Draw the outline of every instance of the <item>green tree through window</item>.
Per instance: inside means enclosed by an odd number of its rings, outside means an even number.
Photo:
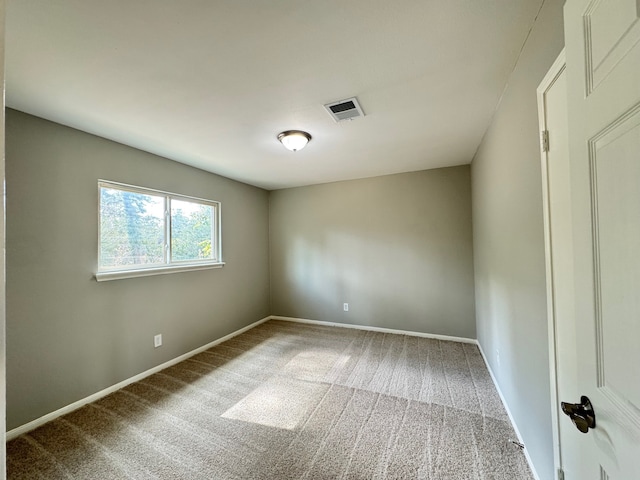
[[[100,265],[104,267],[116,267],[136,265],[151,265],[164,263],[164,204],[165,198],[109,188],[101,188],[101,254]]]
[[[173,261],[185,261],[207,259],[211,258],[213,253],[211,241],[212,239],[212,217],[209,206],[204,205],[200,205],[177,200],[173,200],[171,204],[171,253]]]

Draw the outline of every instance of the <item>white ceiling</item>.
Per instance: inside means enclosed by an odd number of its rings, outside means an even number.
[[[7,103],[10,107],[260,187],[272,189],[470,163],[488,125],[507,80],[543,0],[107,0],[7,0],[6,57]],[[322,104],[353,96],[358,98],[366,116],[350,122],[334,123]],[[279,131],[302,128],[314,137],[305,150],[290,153],[275,139]]]

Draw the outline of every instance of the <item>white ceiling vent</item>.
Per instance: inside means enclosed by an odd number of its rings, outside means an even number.
[[[339,122],[365,116],[364,113],[358,102],[356,97],[346,99],[324,105],[324,106],[335,121]]]

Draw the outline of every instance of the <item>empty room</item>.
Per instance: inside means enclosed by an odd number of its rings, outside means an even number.
[[[272,1],[142,1],[4,0],[0,5],[4,21],[4,194],[0,367],[6,448],[0,455],[0,479],[423,479],[640,480],[640,364],[638,290],[640,286],[640,3],[636,0]]]

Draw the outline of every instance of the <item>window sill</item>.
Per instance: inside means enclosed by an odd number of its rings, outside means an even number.
[[[225,264],[223,261],[218,263],[215,263],[188,265],[175,265],[141,269],[124,270],[100,272],[95,274],[95,278],[97,282],[149,276],[184,272],[218,268],[222,268]]]

